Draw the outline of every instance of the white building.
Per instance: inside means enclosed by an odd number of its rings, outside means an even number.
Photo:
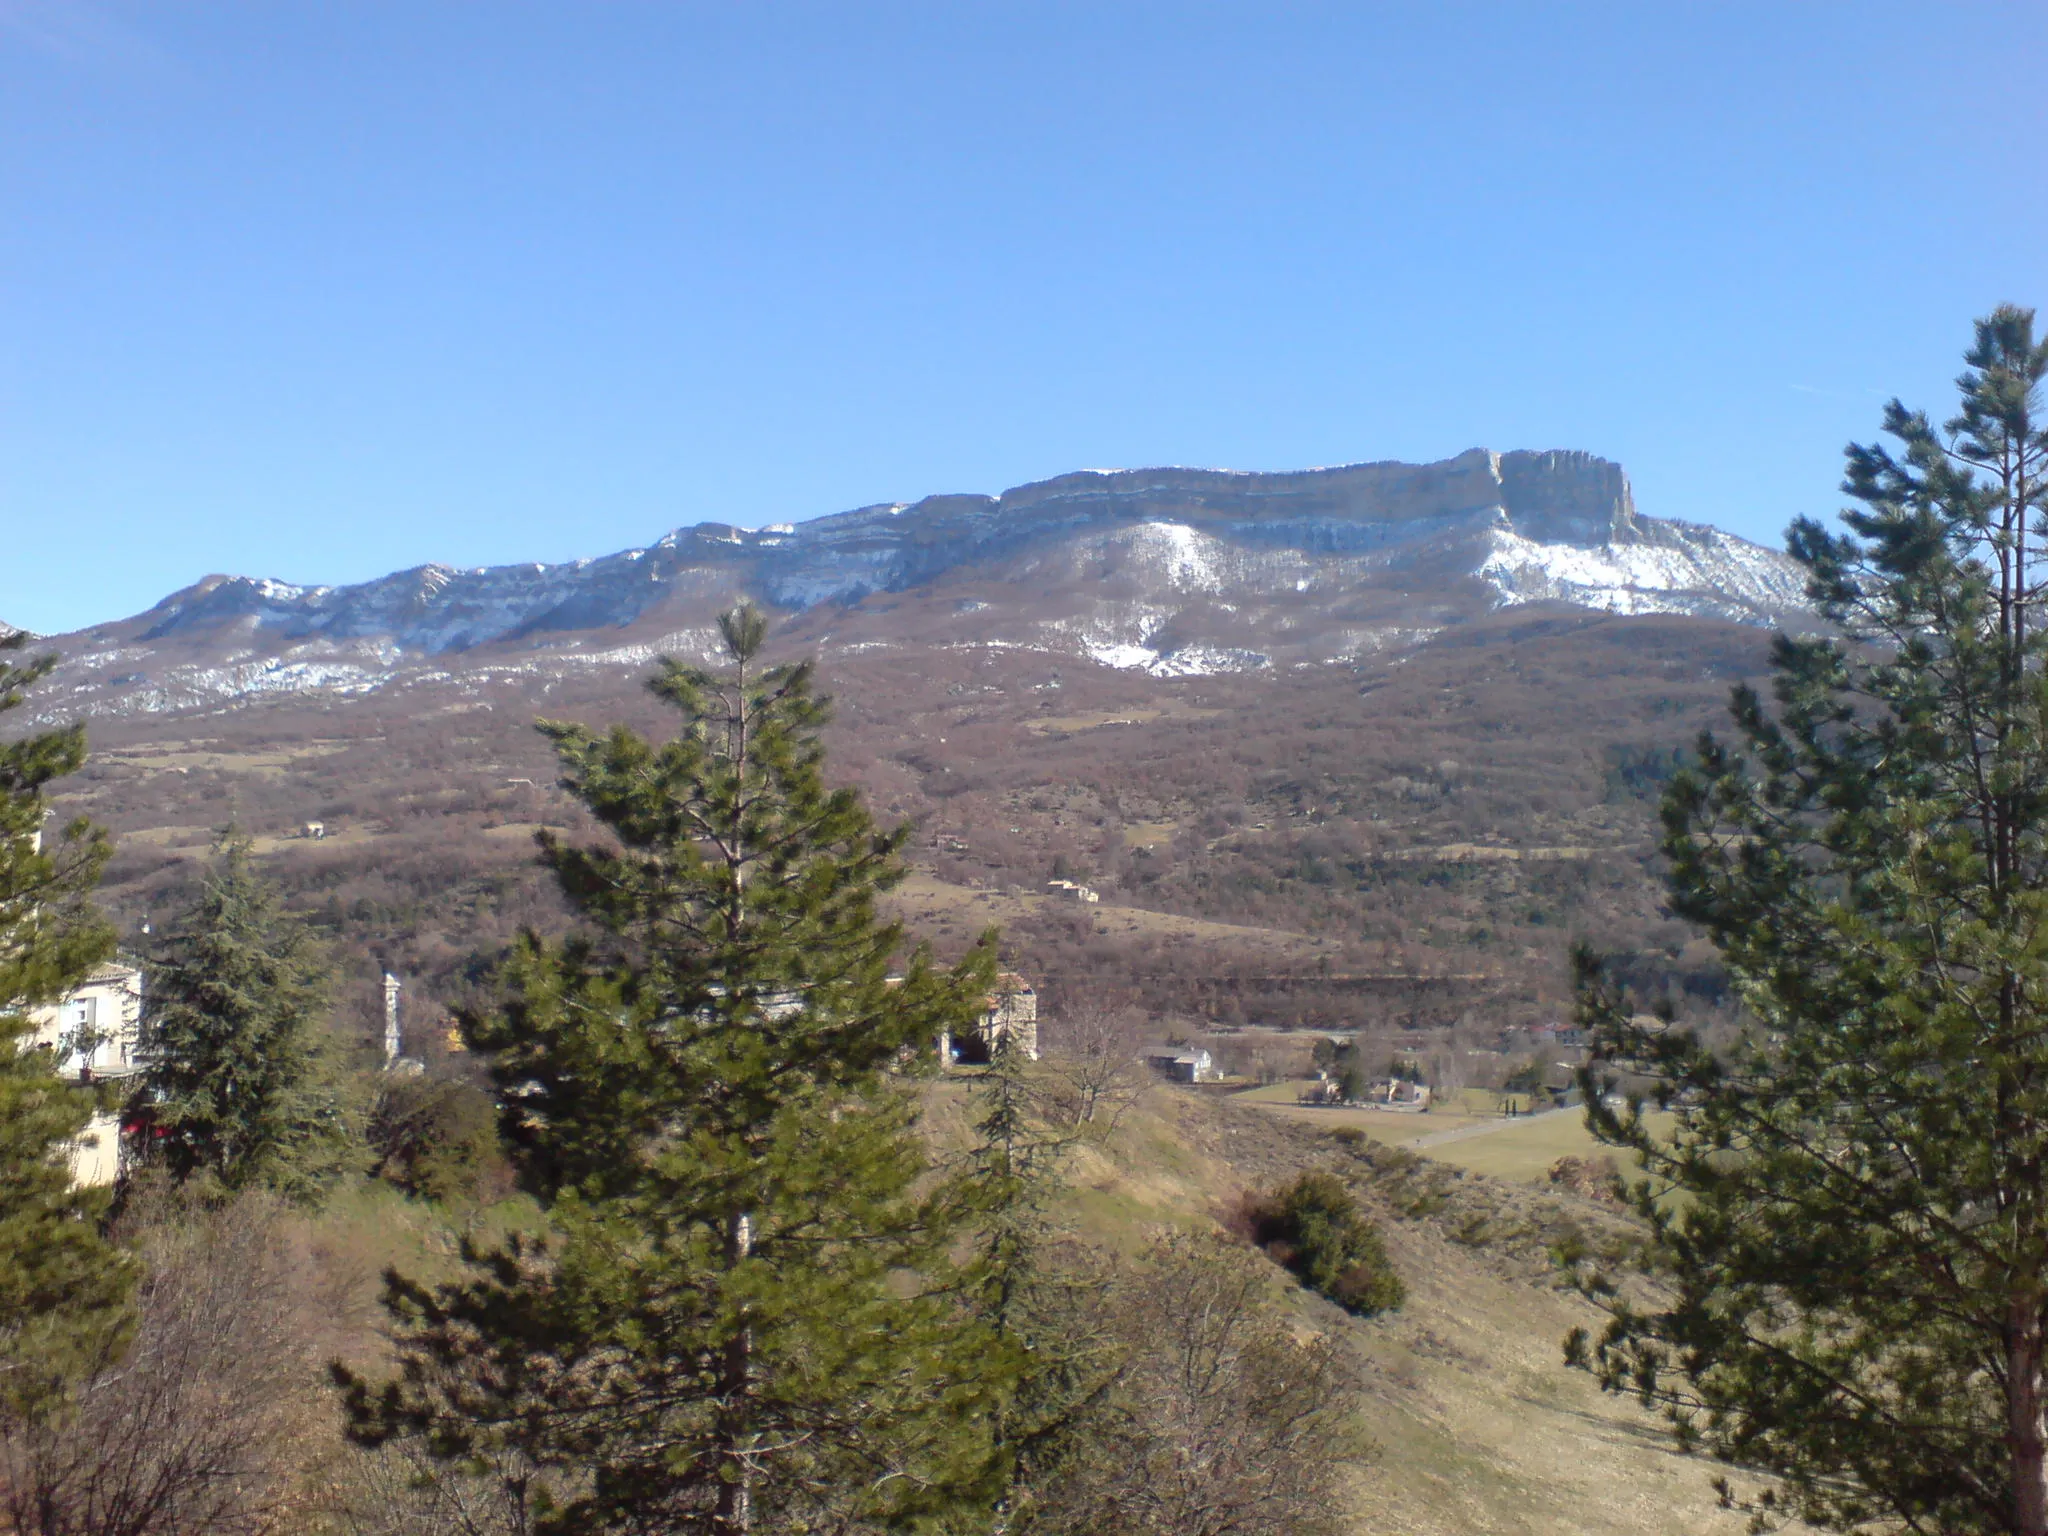
[[[29,1011],[31,1029],[22,1048],[49,1050],[59,1075],[72,1082],[95,1083],[133,1077],[143,1069],[140,1051],[141,972],[139,967],[118,960],[101,966],[59,1002]],[[120,1172],[119,1116],[113,1113],[96,1113],[73,1152],[73,1173],[81,1184],[112,1184]]]
[[[1099,893],[1089,887],[1069,880],[1057,879],[1046,882],[1046,889],[1055,898],[1068,899],[1087,904],[1095,904],[1100,902]]]
[[[1220,1075],[1215,1068],[1212,1055],[1207,1049],[1197,1046],[1162,1045],[1143,1048],[1141,1056],[1147,1066],[1169,1080],[1188,1083],[1199,1083],[1219,1080]]]

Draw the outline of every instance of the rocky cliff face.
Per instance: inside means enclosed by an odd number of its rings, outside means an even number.
[[[588,664],[701,645],[711,613],[744,593],[775,608],[811,643],[881,647],[913,643],[1026,646],[1087,655],[1106,664],[1182,673],[1342,659],[1404,643],[1491,607],[1548,600],[1624,613],[1681,613],[1773,624],[1803,610],[1800,576],[1787,557],[1710,528],[1640,517],[1620,466],[1580,452],[1474,451],[1434,464],[1377,463],[1283,473],[1167,469],[1076,472],[990,496],[948,494],[755,530],[710,523],[675,531],[653,545],[590,561],[459,570],[430,565],[350,587],[305,587],[242,577],[210,577],[130,621],[100,627],[65,647],[76,686],[131,707],[262,689],[376,686],[410,668]]]

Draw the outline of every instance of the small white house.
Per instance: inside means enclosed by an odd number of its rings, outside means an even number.
[[[1046,882],[1047,892],[1054,897],[1073,900],[1086,904],[1094,904],[1100,901],[1099,893],[1084,885],[1064,879],[1057,879]]]
[[[1215,1081],[1219,1078],[1210,1051],[1198,1046],[1160,1045],[1145,1048],[1141,1054],[1146,1066],[1169,1080],[1190,1083]]]

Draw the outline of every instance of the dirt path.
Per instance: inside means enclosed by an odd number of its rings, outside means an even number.
[[[1504,1117],[1417,1138],[1407,1144],[1412,1149],[1422,1149],[1472,1139],[1522,1125],[1567,1111],[1553,1108],[1524,1115]]]

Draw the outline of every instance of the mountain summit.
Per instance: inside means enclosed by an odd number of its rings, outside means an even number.
[[[1554,602],[1624,614],[1673,613],[1776,624],[1805,610],[1801,572],[1786,556],[1712,528],[1639,515],[1621,466],[1579,451],[1499,453],[1478,448],[1434,464],[1382,462],[1272,474],[1177,468],[1079,471],[992,495],[943,495],[755,529],[705,522],[600,560],[463,569],[429,565],[353,586],[325,587],[216,575],[168,597],[146,613],[72,638],[74,708],[161,708],[253,691],[375,687],[408,670],[640,662],[660,650],[697,651],[715,611],[745,594],[781,613],[798,637],[818,646],[993,645],[1039,649],[1172,676],[1350,659],[1414,643],[1448,625],[1506,605]]]

